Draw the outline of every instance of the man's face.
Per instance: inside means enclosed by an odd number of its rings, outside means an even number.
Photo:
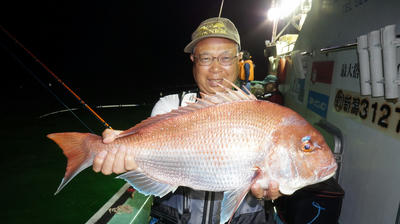
[[[267,83],[265,86],[265,90],[268,94],[269,93],[276,91],[276,84],[274,83]]]
[[[238,48],[236,43],[230,40],[223,38],[207,38],[200,41],[196,45],[194,54],[191,55],[191,60],[194,62],[193,71],[194,78],[201,92],[209,94],[213,94],[217,91],[223,91],[223,89],[217,85],[217,83],[221,84],[229,88],[229,83],[223,82],[223,78],[224,78],[232,82],[236,81],[239,74],[239,67],[237,54]],[[213,58],[211,64],[207,65],[201,65],[198,60],[200,56],[223,57],[234,57],[231,64],[225,65],[220,64],[217,58]]]

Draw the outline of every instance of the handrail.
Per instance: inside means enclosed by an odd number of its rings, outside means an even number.
[[[320,53],[324,53],[326,54],[332,52],[346,50],[352,49],[357,47],[357,43],[349,43],[351,44],[346,44],[342,45],[329,47],[323,48],[320,49]]]

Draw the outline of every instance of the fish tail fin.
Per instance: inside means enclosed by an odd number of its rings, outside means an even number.
[[[59,145],[67,159],[68,159],[67,164],[65,175],[60,184],[55,194],[55,195],[60,191],[79,173],[83,170],[92,165],[93,161],[93,158],[90,154],[90,150],[86,147],[85,141],[88,140],[88,137],[94,136],[99,139],[100,137],[89,133],[67,132],[65,133],[55,133],[47,135],[48,139],[49,138]]]

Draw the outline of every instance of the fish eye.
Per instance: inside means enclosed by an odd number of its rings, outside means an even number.
[[[302,150],[306,152],[310,152],[314,150],[313,149],[310,144],[306,143],[307,144],[303,144]]]
[[[306,152],[310,152],[314,150],[314,147],[312,147],[311,138],[310,136],[307,136],[303,137],[301,141],[302,141],[302,151]]]

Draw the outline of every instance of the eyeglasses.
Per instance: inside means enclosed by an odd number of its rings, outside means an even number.
[[[237,55],[233,56],[225,54],[223,54],[216,57],[214,57],[210,55],[206,55],[194,56],[195,60],[202,66],[208,66],[212,64],[215,58],[219,63],[224,66],[228,66],[232,64],[234,59],[239,56]]]

